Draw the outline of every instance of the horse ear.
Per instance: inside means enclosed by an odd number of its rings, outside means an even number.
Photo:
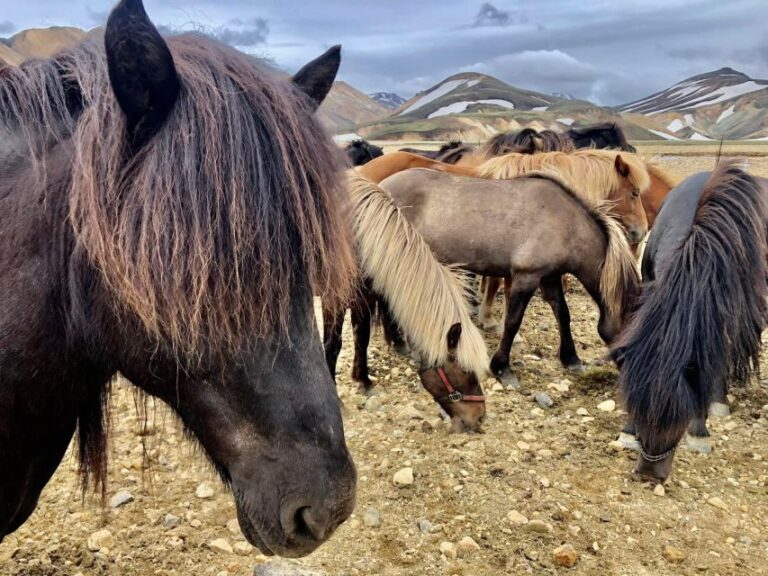
[[[326,97],[332,86],[339,68],[341,59],[341,45],[335,45],[320,56],[303,66],[292,78],[293,83],[310,98],[314,111],[320,106]]]
[[[630,175],[630,170],[629,165],[625,163],[620,154],[617,154],[615,160],[615,167],[617,171],[622,177],[626,178]]]
[[[453,352],[457,348],[462,331],[462,327],[460,323],[454,323],[450,328],[447,335],[447,343],[449,352]]]
[[[109,16],[105,33],[105,46],[111,86],[117,100],[126,117],[128,131],[134,144],[140,144],[152,135],[164,122],[177,100],[181,85],[169,48],[147,15],[141,0],[121,0]]]

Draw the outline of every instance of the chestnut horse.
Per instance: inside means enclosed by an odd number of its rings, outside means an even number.
[[[87,43],[48,59],[0,71],[0,133],[8,147],[0,157],[0,486],[0,540],[26,522],[77,430],[82,479],[105,485],[109,383],[120,372],[144,392],[162,399],[177,413],[232,491],[243,535],[264,553],[297,556],[314,551],[352,513],[357,474],[345,442],[338,397],[326,366],[313,312],[313,292],[340,303],[347,300],[355,269],[352,247],[344,218],[343,160],[313,113],[331,88],[341,58],[338,45],[287,80],[255,59],[201,35],[185,35],[163,39],[149,19],[140,0],[122,0],[108,17],[103,48]]]
[[[573,274],[580,280],[600,308],[599,334],[607,342],[611,342],[621,329],[638,289],[638,272],[623,230],[608,213],[607,205],[590,205],[553,173],[496,181],[462,177],[431,170],[414,169],[391,176],[380,185],[393,199],[442,262],[460,264],[465,269],[474,273],[511,279],[504,332],[500,345],[491,362],[491,369],[495,376],[505,375],[509,367],[509,353],[529,300],[538,286],[562,286],[560,278],[565,273]]]
[[[626,444],[635,434],[640,452],[637,462],[637,472],[663,480],[670,474],[675,449],[688,428],[688,446],[703,453],[711,450],[706,422],[711,405],[726,408],[727,380],[745,381],[758,371],[762,332],[768,323],[767,297],[766,230],[768,223],[768,192],[752,177],[731,163],[721,163],[712,173],[699,173],[685,180],[670,193],[658,216],[643,257],[644,286],[642,303],[613,350],[613,356],[620,368],[620,386],[629,416],[629,424],[621,435]]]

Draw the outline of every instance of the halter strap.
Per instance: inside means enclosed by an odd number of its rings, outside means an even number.
[[[654,455],[647,453],[643,447],[642,443],[638,437],[638,442],[639,450],[640,454],[645,461],[652,463],[656,463],[662,461],[670,455],[675,453],[677,449],[677,444],[665,452],[660,454]]]
[[[436,371],[448,393],[447,397],[437,398],[438,403],[454,403],[463,401],[468,402],[484,402],[486,398],[482,395],[465,395],[461,392],[456,390],[451,383],[450,380],[442,367],[432,368]]]

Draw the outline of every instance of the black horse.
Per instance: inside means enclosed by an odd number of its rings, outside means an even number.
[[[453,140],[443,145],[436,151],[431,151],[407,147],[399,149],[401,151],[419,155],[428,158],[449,164],[457,164],[463,157],[476,151],[475,147],[469,144],[466,144],[459,140]]]
[[[342,157],[313,114],[331,87],[341,58],[338,45],[285,81],[250,57],[199,34],[162,39],[138,0],[122,0],[108,18],[104,48],[88,43],[49,59],[0,70],[0,132],[5,143],[0,164],[0,539],[17,529],[35,509],[40,493],[54,472],[77,429],[82,476],[102,486],[105,478],[109,383],[117,373],[172,406],[234,494],[240,525],[246,538],[265,553],[295,556],[310,553],[353,511],[357,474],[345,444],[339,401],[325,362],[313,311],[313,292],[343,303],[348,298],[355,266],[343,208]]]
[[[572,141],[576,148],[587,148],[618,149],[636,154],[636,148],[628,142],[622,129],[614,121],[580,127],[569,128],[565,133]]]
[[[767,297],[766,232],[768,209],[766,192],[755,179],[730,163],[723,163],[711,173],[700,173],[690,177],[669,193],[655,222],[644,255],[642,266],[645,284],[641,304],[612,352],[620,368],[620,385],[629,415],[629,423],[621,436],[636,435],[640,451],[636,471],[664,480],[670,474],[674,451],[688,427],[690,447],[702,451],[710,451],[706,421],[711,404],[725,405],[728,379],[745,382],[758,368],[762,332],[768,321]]]
[[[353,166],[361,166],[374,159],[383,155],[383,149],[362,139],[358,139],[351,142],[345,147],[345,151]]]

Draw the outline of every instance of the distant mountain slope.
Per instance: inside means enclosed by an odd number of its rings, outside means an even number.
[[[659,136],[669,139],[690,139],[694,140],[757,138],[768,136],[768,81],[753,79],[746,75],[729,67],[692,77],[645,98],[619,107],[622,113],[644,115],[656,123]]]
[[[402,105],[406,100],[397,94],[392,92],[378,92],[369,94],[372,99],[388,109],[396,109]]]
[[[8,40],[10,48],[24,59],[49,57],[63,49],[77,44],[86,38],[87,33],[81,29],[69,27],[53,27],[42,29],[31,29],[25,30],[13,36]]]
[[[348,130],[359,124],[371,122],[384,118],[390,114],[390,110],[363,93],[343,81],[336,81],[328,96],[319,109],[320,118],[326,128],[333,132]]]
[[[7,64],[15,66],[19,65],[24,59],[23,57],[15,52],[9,47],[0,41],[0,64]]]
[[[449,77],[425,91],[418,94],[406,102],[396,111],[396,115],[416,119],[429,119],[468,112],[511,110],[530,110],[546,108],[560,101],[559,98],[513,87],[493,77],[476,73],[461,73]]]

